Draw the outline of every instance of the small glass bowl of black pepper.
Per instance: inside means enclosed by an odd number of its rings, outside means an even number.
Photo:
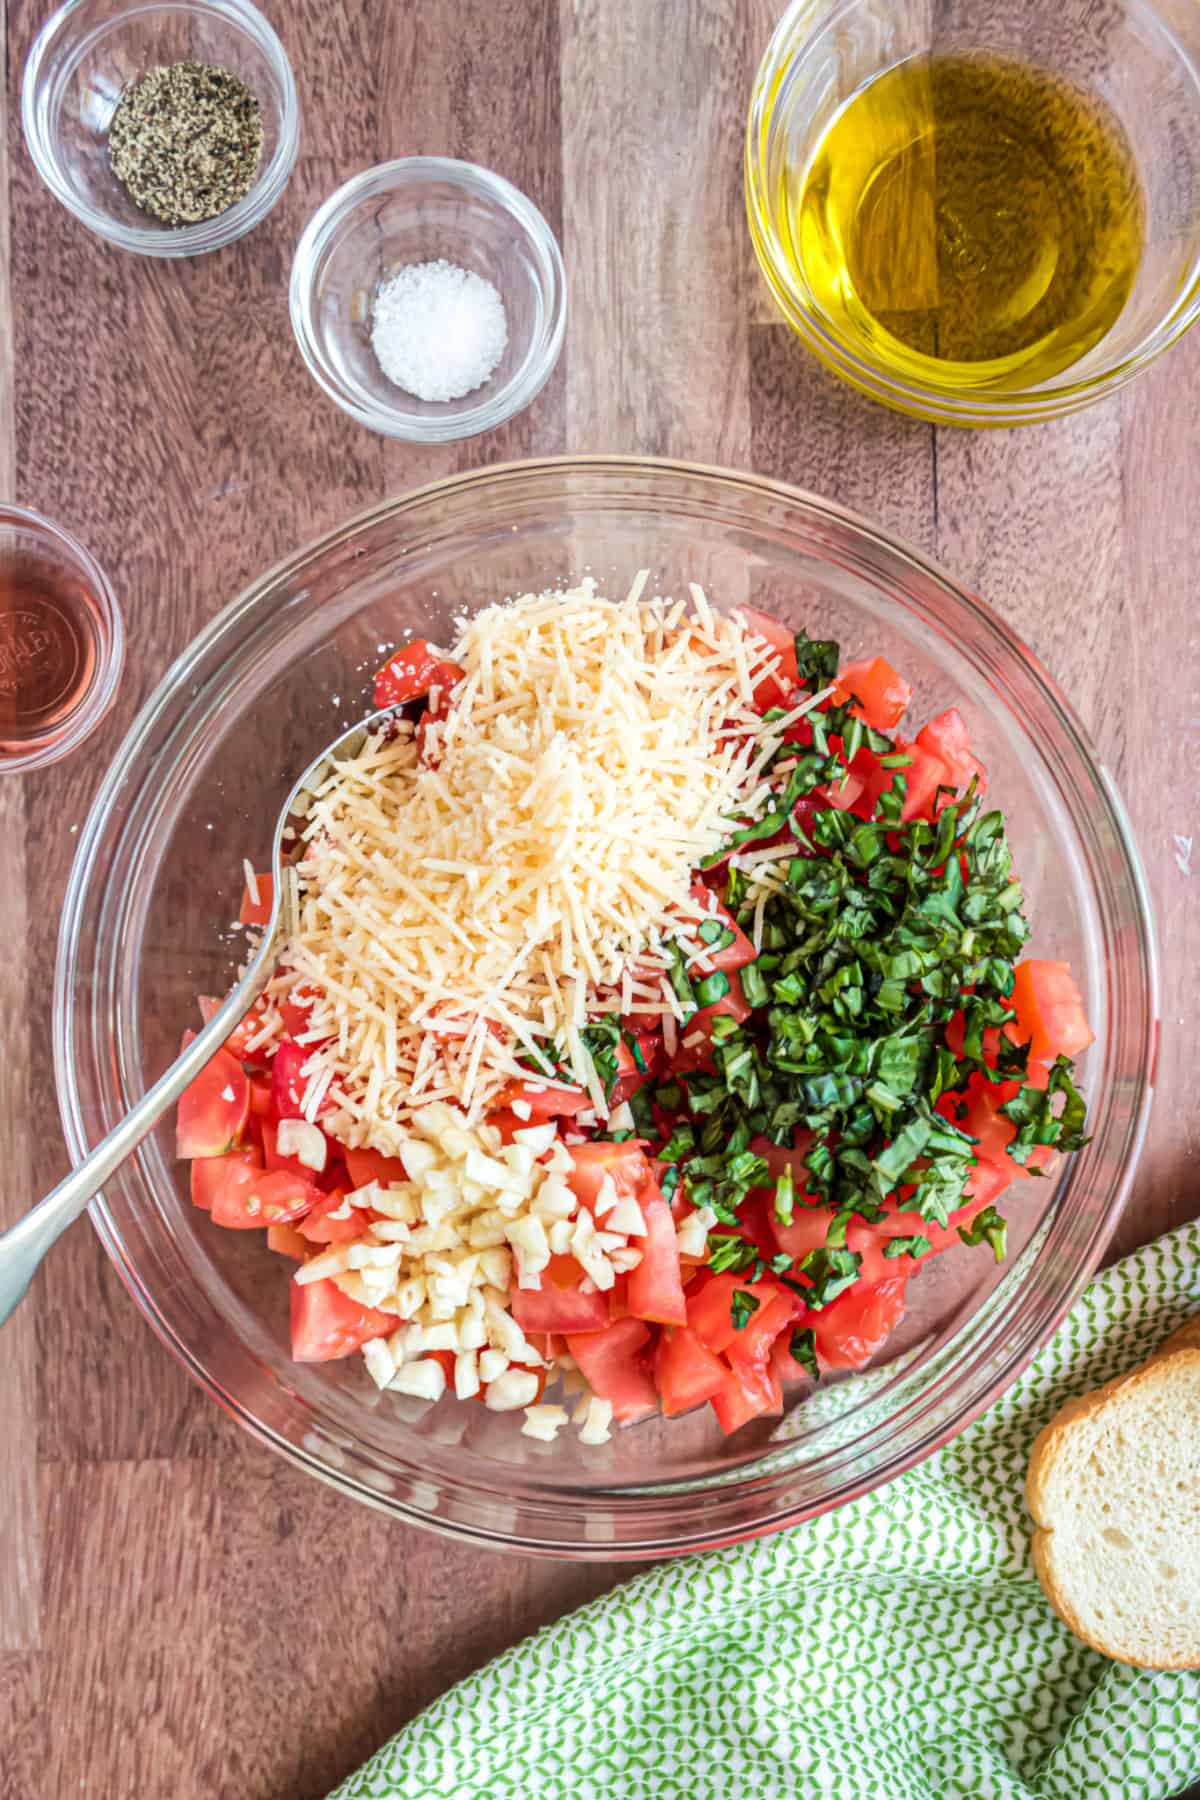
[[[165,0],[139,5],[119,4],[116,0],[68,0],[44,24],[27,59],[21,90],[24,134],[36,167],[54,196],[91,230],[114,245],[147,256],[186,257],[221,248],[253,229],[278,201],[294,167],[299,137],[299,110],[292,71],[278,35],[250,0]]]

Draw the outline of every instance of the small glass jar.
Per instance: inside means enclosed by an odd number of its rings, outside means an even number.
[[[220,249],[254,229],[274,207],[291,176],[299,144],[299,107],[291,67],[276,32],[251,0],[149,0],[134,6],[119,0],[66,0],[42,27],[26,61],[22,84],[22,122],[27,145],[39,174],[56,198],[92,231],[116,247],[144,255],[178,259]],[[258,100],[263,133],[262,157],[253,184],[242,198],[215,217],[187,226],[168,226],[137,207],[112,169],[108,147],[108,129],[123,91],[153,66],[192,60],[227,69],[246,84]]]
[[[0,505],[0,773],[24,772],[57,761],[77,748],[101,722],[115,698],[124,659],[124,630],[118,605],[106,575],[86,549],[66,532],[31,509]]]

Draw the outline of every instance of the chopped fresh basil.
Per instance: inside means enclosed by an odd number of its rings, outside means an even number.
[[[715,970],[693,984],[693,993],[699,1006],[706,1007],[715,1003],[725,997],[730,992],[730,983],[728,974],[721,970]]]
[[[980,1211],[971,1222],[958,1228],[958,1234],[964,1244],[973,1246],[985,1243],[991,1247],[995,1261],[999,1263],[1003,1261],[1006,1251],[1007,1221],[1002,1218],[993,1206],[988,1206]]]
[[[701,922],[698,929],[698,934],[702,942],[718,952],[732,945],[735,941],[735,933],[717,917],[708,917]]]
[[[823,1309],[854,1283],[857,1278],[862,1257],[848,1249],[823,1247],[810,1252],[800,1263],[801,1273],[809,1278],[810,1286],[805,1291],[806,1304],[813,1310]]]
[[[749,1267],[756,1259],[756,1253],[753,1245],[745,1239],[735,1236],[724,1235],[716,1236],[710,1235],[708,1242],[708,1265],[715,1272],[740,1272]]]
[[[909,1236],[898,1236],[887,1239],[883,1248],[883,1256],[888,1259],[894,1259],[907,1255],[918,1259],[929,1251],[931,1247],[928,1238],[916,1234]]]
[[[964,793],[945,789],[936,819],[904,818],[914,755],[866,724],[850,701],[815,706],[766,766],[772,794],[757,816],[744,818],[707,863],[714,868],[741,846],[789,836],[779,855],[787,876],[763,899],[744,870],[723,870],[723,901],[742,932],[753,930],[759,955],[737,973],[750,1016],[709,1014],[710,1060],[678,1082],[663,1084],[634,1116],[641,1136],[647,1115],[672,1119],[671,1139],[657,1154],[680,1167],[689,1199],[712,1208],[724,1230],[709,1240],[708,1264],[719,1271],[770,1270],[818,1310],[835,1300],[860,1275],[860,1259],[849,1247],[853,1222],[878,1223],[896,1203],[930,1228],[943,1226],[968,1200],[977,1143],[962,1126],[980,1082],[1015,1082],[1016,1093],[1000,1110],[1013,1127],[1012,1159],[1033,1166],[1038,1148],[1072,1151],[1084,1143],[1085,1112],[1065,1057],[1056,1062],[1043,1089],[1027,1081],[1028,1047],[1009,1041],[1014,967],[1029,934],[1002,815],[983,808],[975,779]],[[828,1222],[824,1244],[798,1263],[766,1258],[756,1245],[765,1225],[788,1226],[801,1208],[819,1208]],[[725,971],[690,972],[677,944],[668,977],[687,1014],[725,998],[734,985]],[[868,818],[824,800],[846,781],[850,761],[870,752],[885,784]],[[810,694],[831,686],[838,666],[838,645],[797,635],[799,681]],[[773,1179],[763,1148],[804,1143],[803,1166]],[[990,1207],[961,1233],[967,1241],[1002,1246],[1002,1222]],[[929,1256],[931,1242],[919,1229],[883,1245],[889,1258]],[[723,949],[736,938],[722,918],[701,921],[700,941]]]
[[[804,1368],[814,1381],[819,1379],[820,1374],[816,1350],[815,1331],[811,1327],[794,1329],[789,1342],[789,1351],[792,1358]]]
[[[730,1310],[731,1320],[735,1330],[743,1330],[754,1312],[758,1309],[759,1303],[758,1299],[747,1291],[738,1289],[731,1296]]]

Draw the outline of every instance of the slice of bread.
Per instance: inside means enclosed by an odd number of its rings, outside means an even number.
[[[1074,1634],[1114,1660],[1151,1668],[1200,1668],[1200,1322],[1198,1318],[1172,1335],[1148,1362],[1095,1392],[1068,1402],[1035,1439],[1026,1482],[1026,1500],[1037,1527],[1031,1544],[1035,1569],[1051,1605]]]
[[[1159,1348],[1156,1354],[1161,1355],[1180,1349],[1191,1348],[1200,1349],[1200,1315],[1197,1316],[1170,1335]]]

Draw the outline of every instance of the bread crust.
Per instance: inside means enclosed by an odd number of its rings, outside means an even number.
[[[1200,1315],[1197,1315],[1170,1335],[1159,1348],[1155,1355],[1164,1355],[1180,1349],[1200,1349]]]
[[[1091,1392],[1069,1400],[1037,1435],[1032,1447],[1025,1485],[1026,1504],[1035,1524],[1031,1547],[1033,1565],[1049,1604],[1072,1633],[1100,1653],[1117,1661],[1151,1669],[1200,1668],[1200,1634],[1187,1648],[1183,1661],[1175,1654],[1135,1651],[1098,1631],[1081,1617],[1068,1589],[1060,1579],[1051,1542],[1056,1527],[1048,1492],[1056,1466],[1084,1422],[1112,1406],[1119,1395],[1128,1402],[1136,1389],[1175,1383],[1180,1376],[1200,1382],[1200,1315],[1170,1335],[1154,1354],[1140,1365]]]

